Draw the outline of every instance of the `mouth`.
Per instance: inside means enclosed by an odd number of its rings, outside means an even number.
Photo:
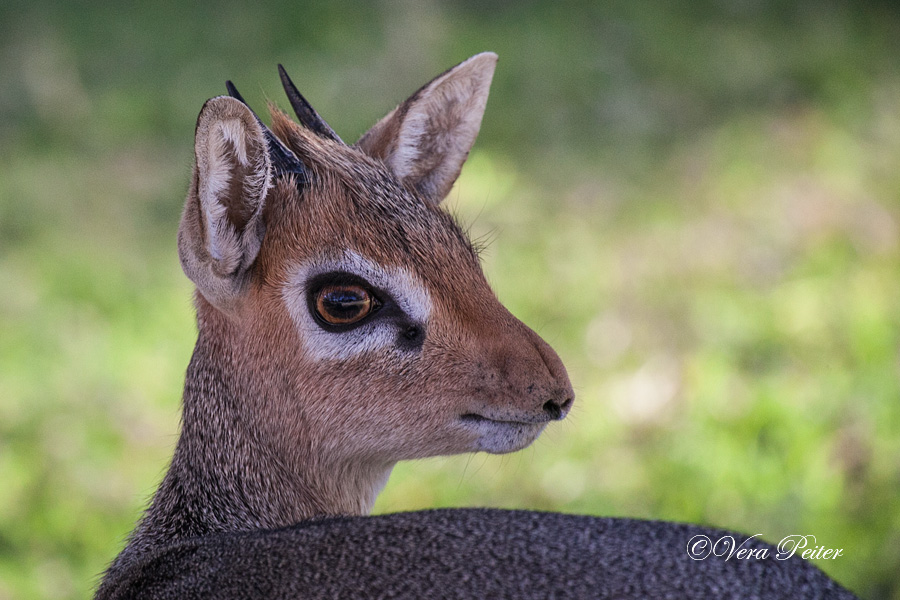
[[[486,424],[491,424],[503,426],[514,426],[523,427],[544,426],[551,420],[547,418],[539,418],[532,420],[516,420],[494,419],[475,413],[466,413],[460,416],[460,420],[464,423],[477,425]]]
[[[527,446],[539,436],[550,421],[546,418],[536,418],[530,421],[502,419],[495,419],[474,413],[465,413],[459,417],[459,421],[467,429],[476,435],[475,445],[472,451],[483,451],[493,454],[501,454],[519,450]]]

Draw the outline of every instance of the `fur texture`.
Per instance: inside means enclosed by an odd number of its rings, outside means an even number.
[[[496,55],[475,56],[426,85],[353,146],[297,124],[273,107],[271,134],[239,99],[225,97],[210,99],[199,115],[196,136],[196,164],[179,231],[179,253],[185,273],[196,285],[198,342],[186,376],[182,430],[172,463],[151,504],[110,574],[164,543],[210,533],[282,527],[318,516],[367,514],[397,460],[472,451],[509,452],[530,444],[550,421],[566,416],[574,394],[562,363],[549,346],[500,304],[488,285],[467,236],[438,204],[456,179],[480,126]],[[342,333],[324,330],[311,314],[307,299],[310,277],[325,272],[349,273],[384,293],[386,306],[361,326]],[[303,182],[294,175],[275,176],[265,139],[272,134],[304,165]]]
[[[126,547],[107,572],[97,598],[498,597],[534,598],[717,597],[852,598],[807,562],[691,561],[683,552],[690,535],[703,530],[676,525],[503,511],[446,511],[365,518],[396,461],[470,451],[509,452],[530,444],[550,421],[564,418],[574,396],[563,364],[551,348],[500,304],[487,284],[469,240],[439,204],[453,184],[479,129],[496,56],[482,53],[438,77],[384,118],[352,148],[318,127],[299,126],[275,109],[270,132],[238,98],[214,98],[200,112],[196,136],[196,164],[179,231],[178,248],[184,271],[196,285],[198,341],[186,375],[181,434],[169,469]],[[361,282],[380,296],[380,309],[350,328],[328,328],[312,311],[315,280],[331,276]],[[287,156],[292,169],[277,169]]]
[[[796,555],[783,561],[775,558],[778,549],[756,539],[697,526],[661,522],[516,511],[457,509],[311,521],[283,530],[218,535],[176,543],[151,555],[143,565],[131,567],[102,598],[141,598],[157,600],[192,598],[238,599],[359,598],[557,599],[623,600],[627,599],[730,600],[851,600],[855,597]],[[684,550],[688,540],[700,535],[715,540],[733,534],[736,545],[746,550],[769,553],[765,559],[743,560],[712,556],[693,561]]]

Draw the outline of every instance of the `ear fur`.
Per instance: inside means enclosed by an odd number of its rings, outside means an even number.
[[[243,289],[250,268],[257,256],[264,232],[262,209],[267,191],[272,184],[271,163],[262,126],[248,107],[232,97],[218,97],[207,101],[199,114],[195,136],[195,167],[193,184],[185,206],[178,235],[179,256],[184,272],[196,285],[201,294],[214,305],[223,309],[232,305]]]
[[[458,176],[479,131],[497,58],[497,54],[486,52],[474,56],[447,71],[424,86],[380,121],[361,137],[356,146],[368,154],[384,161],[397,177],[407,185],[417,190],[430,202],[437,204],[447,195]]]

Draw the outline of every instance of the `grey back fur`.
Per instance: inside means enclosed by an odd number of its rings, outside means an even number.
[[[220,534],[190,539],[157,550],[125,568],[99,592],[97,600],[133,598],[172,600],[187,598],[245,599],[332,598],[503,598],[518,599],[585,598],[608,599],[850,599],[855,597],[809,563],[795,555],[782,561],[776,558],[776,549],[756,539],[735,535],[736,544],[745,549],[770,551],[767,559],[742,559],[711,556],[699,561],[688,556],[687,545],[694,536],[705,535],[715,542],[728,532],[675,523],[533,512],[474,509],[452,509],[376,516],[312,520],[280,530]]]

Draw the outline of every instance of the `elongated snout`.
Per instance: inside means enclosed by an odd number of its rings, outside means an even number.
[[[467,414],[494,421],[538,424],[565,418],[574,403],[574,393],[564,365],[554,350],[532,330],[505,310],[505,318],[501,328],[494,322],[495,335],[482,335],[481,354],[484,359],[476,362],[476,378],[475,385],[478,393],[472,395],[472,405]]]
[[[574,401],[574,393],[564,365],[555,351],[531,329],[516,319],[514,327],[515,337],[520,339],[505,340],[502,346],[494,348],[494,364],[513,397],[517,397],[521,400],[516,403],[518,408],[528,412],[537,411],[550,420],[560,420],[566,416]]]

